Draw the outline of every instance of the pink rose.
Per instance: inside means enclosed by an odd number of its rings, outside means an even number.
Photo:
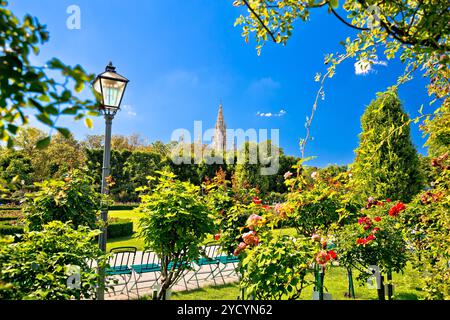
[[[247,226],[250,230],[254,230],[255,227],[258,227],[262,225],[262,217],[258,215],[254,214],[252,214],[247,220]]]
[[[240,254],[240,252],[242,252],[247,246],[247,244],[243,242],[241,242],[235,250],[233,254],[235,255],[233,256],[236,256]]]
[[[248,245],[258,245],[259,243],[259,239],[255,231],[250,231],[246,233],[244,233],[242,237],[245,244]]]

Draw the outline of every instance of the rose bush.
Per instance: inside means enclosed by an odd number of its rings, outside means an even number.
[[[403,227],[401,216],[407,207],[401,202],[393,203],[389,201],[377,201],[370,197],[365,208],[361,210],[361,214],[354,223],[345,226],[337,233],[337,247],[340,253],[339,263],[349,269],[356,269],[361,272],[358,277],[360,281],[365,281],[372,274],[368,273],[368,266],[375,265],[379,267],[382,274],[403,271],[408,260],[407,246],[402,231]]]
[[[288,223],[296,228],[298,234],[307,237],[320,231],[326,234],[330,233],[335,228],[347,222],[350,217],[354,216],[357,210],[357,206],[352,199],[348,185],[349,177],[349,172],[344,172],[340,173],[335,176],[321,175],[316,171],[307,176],[301,163],[296,166],[297,172],[294,179],[287,175],[286,185],[290,188],[290,192],[286,195],[285,211],[288,218]]]
[[[422,272],[422,276],[424,283],[423,289],[426,293],[426,298],[431,299],[446,300],[450,299],[450,163],[448,153],[432,159],[432,165],[435,169],[437,178],[432,189],[425,191],[414,199],[402,216],[405,224],[405,234],[412,251],[412,262],[413,266]]]
[[[294,238],[287,236],[280,236],[269,240],[247,251],[242,263],[243,275],[241,282],[241,288],[245,289],[246,296],[264,300],[283,299],[298,299],[305,288],[314,282],[306,277],[311,271],[311,265],[314,260],[314,248],[311,241],[306,238]]]

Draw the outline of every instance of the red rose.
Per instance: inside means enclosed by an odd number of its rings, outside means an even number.
[[[380,228],[377,228],[377,227],[373,229],[372,232],[374,234],[380,230]]]
[[[394,217],[398,215],[399,215],[400,212],[406,209],[406,207],[402,202],[398,202],[398,203],[394,205],[394,206],[390,208],[389,213],[390,216]]]
[[[361,244],[365,245],[367,242],[368,241],[364,238],[358,238],[357,240],[357,244]]]
[[[329,252],[328,250],[328,255],[329,255],[331,259],[336,259],[337,257],[337,255],[335,251],[334,250],[330,250]]]
[[[219,240],[221,235],[219,233],[214,235],[214,240],[217,241]]]
[[[381,221],[381,217],[376,217],[373,219],[377,222],[380,222]]]
[[[253,197],[252,201],[256,204],[258,204],[258,205],[262,203],[262,199],[261,201],[258,197],[254,196],[256,197]]]
[[[366,241],[371,241],[375,239],[375,236],[373,234],[369,235],[366,239]]]

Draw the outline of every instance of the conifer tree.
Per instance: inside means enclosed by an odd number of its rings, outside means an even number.
[[[361,119],[362,129],[359,146],[356,150],[356,159],[352,169],[356,192],[366,199],[370,196],[379,199],[389,199],[409,202],[413,196],[420,191],[422,183],[418,154],[411,140],[408,115],[403,110],[401,102],[395,89],[390,89],[386,92],[376,94],[377,98],[370,103]]]

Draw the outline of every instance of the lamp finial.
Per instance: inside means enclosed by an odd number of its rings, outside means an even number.
[[[115,72],[115,68],[116,69],[113,65],[111,60],[106,68],[106,71],[111,72]]]

